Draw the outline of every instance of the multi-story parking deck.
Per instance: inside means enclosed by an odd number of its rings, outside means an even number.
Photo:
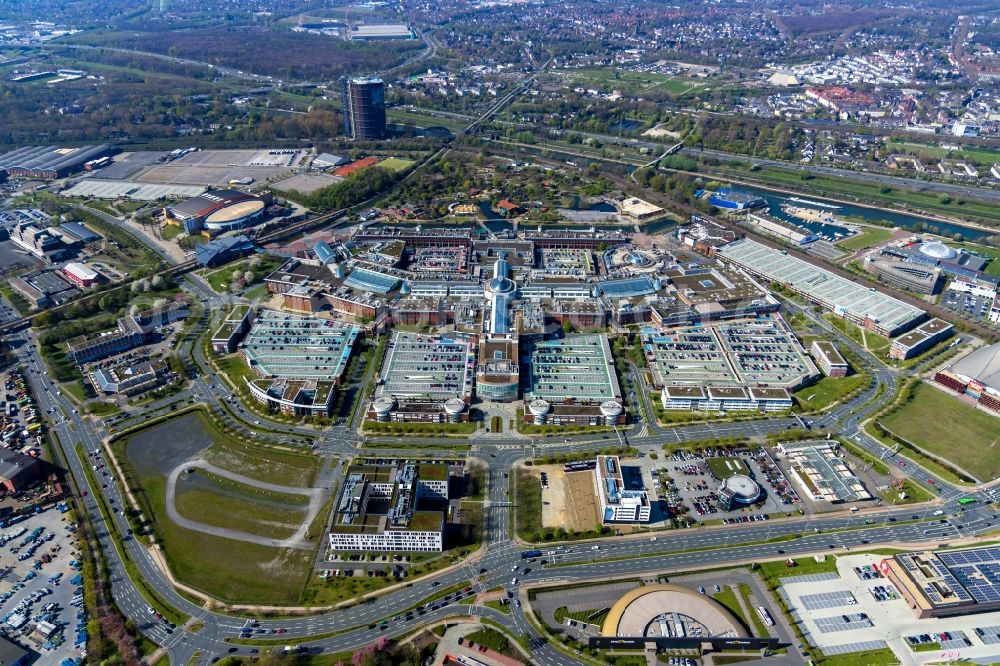
[[[599,403],[610,400],[621,400],[621,394],[614,368],[607,335],[584,335],[540,342],[534,346],[531,354],[529,395],[532,400],[538,398],[557,404],[568,399],[584,403]]]
[[[318,318],[262,309],[244,343],[243,353],[250,367],[261,377],[295,379],[312,379],[339,382],[345,369],[360,330],[357,326]]]
[[[379,420],[419,421],[464,420],[468,418],[465,406],[471,402],[475,362],[476,336],[454,333],[434,335],[395,331],[389,345],[379,374],[375,391],[368,415]]]

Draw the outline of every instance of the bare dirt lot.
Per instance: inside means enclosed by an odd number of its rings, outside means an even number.
[[[563,527],[568,530],[592,530],[599,520],[599,510],[595,492],[593,471],[565,473],[563,465],[547,465],[535,467],[537,473],[546,472],[548,476],[548,488],[543,488],[542,526],[547,527]]]

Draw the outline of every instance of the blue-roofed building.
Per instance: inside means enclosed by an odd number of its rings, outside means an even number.
[[[395,276],[363,268],[355,268],[344,282],[345,285],[353,288],[372,293],[385,294],[395,289],[400,284],[400,278]]]
[[[721,189],[717,191],[698,190],[694,193],[696,197],[702,199],[707,199],[708,203],[721,209],[737,211],[763,207],[768,204],[762,197],[747,193],[725,189]]]
[[[226,263],[232,260],[257,251],[258,249],[249,238],[243,235],[221,238],[195,247],[195,260],[200,266],[215,267]]]
[[[655,293],[657,287],[649,277],[639,277],[629,279],[610,281],[600,283],[595,289],[599,291],[598,296],[602,294],[609,298],[630,298]]]
[[[336,255],[327,242],[323,241],[319,241],[314,246],[314,251],[318,260],[325,265],[329,264],[336,259]]]
[[[92,231],[79,222],[68,222],[60,225],[60,229],[72,237],[85,244],[100,241],[102,237]]]

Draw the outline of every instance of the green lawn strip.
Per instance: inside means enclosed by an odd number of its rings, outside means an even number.
[[[508,603],[503,603],[499,600],[493,600],[483,603],[487,607],[492,608],[501,612],[508,615],[511,613],[510,604]]]
[[[803,410],[813,412],[822,410],[842,400],[848,395],[854,391],[864,387],[869,382],[870,378],[867,374],[856,374],[843,377],[823,377],[817,382],[801,389],[793,394],[796,401]]]
[[[18,314],[22,316],[29,314],[32,308],[31,304],[23,297],[8,286],[0,287],[0,292],[10,303]]]
[[[119,413],[122,409],[116,403],[106,402],[88,403],[87,408],[88,413],[103,416],[107,416]]]
[[[323,505],[309,526],[305,535],[308,540],[312,540],[318,537],[322,537],[326,526],[326,522],[332,509],[334,500],[338,495],[337,488],[335,488],[330,499]]]
[[[937,651],[942,649],[940,642],[931,642],[929,643],[907,644],[910,650],[914,652],[924,652]]]
[[[730,664],[739,664],[751,661],[755,661],[763,659],[759,654],[754,653],[740,654],[727,654],[723,653],[721,654],[713,655],[713,663],[720,666],[724,666]]]
[[[478,424],[474,422],[462,423],[386,423],[367,421],[363,424],[362,429],[366,434],[395,436],[395,435],[419,435],[464,437],[475,432]],[[367,442],[365,446],[377,447],[380,443],[374,442]]]
[[[792,560],[796,562],[796,566],[788,567],[785,559],[758,563],[758,572],[766,578],[777,580],[787,577],[836,572],[836,555],[826,555],[824,560],[818,562],[813,556],[803,555],[801,556],[791,556]]]
[[[837,243],[837,246],[846,250],[861,250],[886,241],[892,238],[893,232],[891,229],[878,228],[865,228],[861,233],[847,238]]]
[[[163,654],[154,662],[153,662],[152,666],[170,666],[170,658],[169,654]]]
[[[163,226],[161,233],[164,240],[171,240],[183,232],[183,229],[180,225],[168,224]]]
[[[835,328],[868,349],[872,355],[882,362],[886,363],[886,357],[891,344],[891,340],[872,331],[865,330],[832,313],[821,315]]]
[[[489,649],[501,654],[512,657],[517,656],[516,649],[513,647],[505,634],[491,627],[487,626],[484,628],[466,635],[465,638],[467,642],[485,646]]]
[[[753,605],[750,598],[751,590],[750,585],[746,583],[739,583],[738,587],[740,596],[744,603],[753,625],[756,636],[763,638],[769,638],[770,634],[768,630],[756,609]]]
[[[746,628],[751,626],[737,598],[736,592],[730,585],[721,586],[721,591],[717,593],[712,594],[713,598],[724,606],[738,618]]]
[[[539,478],[526,470],[520,469],[515,472],[515,522],[518,536],[522,538],[533,536],[542,529],[542,505],[541,482]]]
[[[881,425],[893,434],[934,455],[946,460],[982,480],[990,480],[1000,475],[1000,451],[995,447],[1000,441],[1000,420],[982,412],[949,394],[922,383],[913,386],[909,400],[887,415],[880,418]],[[954,442],[961,442],[961,446],[955,446]]]
[[[240,499],[207,490],[195,489],[179,490],[176,496],[176,506],[179,513],[186,518],[210,525],[232,529],[269,538],[284,539],[294,535],[306,513],[302,509],[290,511],[254,501],[248,498]]]
[[[894,666],[899,664],[899,659],[890,648],[883,648],[883,649],[827,656],[824,655],[818,663],[822,666]]]
[[[525,435],[536,435],[557,434],[561,435],[584,434],[602,432],[612,432],[611,426],[555,426],[527,424],[520,423],[517,427],[519,433]]]
[[[237,494],[247,496],[244,498],[249,500],[262,499],[292,506],[291,508],[304,510],[310,501],[308,495],[273,491],[255,486],[246,484],[229,479],[200,468],[194,468],[193,474],[203,477],[212,483]]]
[[[364,595],[381,590],[398,582],[390,576],[377,576],[369,577],[364,570],[358,570],[356,575],[349,577],[332,577],[325,579],[320,577],[314,572],[305,587],[302,598],[302,603],[312,606],[330,606],[354,599],[358,599]]]
[[[162,598],[146,581],[139,572],[137,567],[121,544],[121,535],[111,538],[130,579],[148,604],[163,615],[167,620],[181,626],[188,620],[189,616],[176,609]],[[91,468],[87,463],[88,458],[82,444],[78,442],[75,446],[76,454],[81,461],[89,486],[93,489],[101,488],[101,484]],[[112,518],[112,512],[103,494],[95,490],[94,496],[106,524],[110,526],[115,524]]]

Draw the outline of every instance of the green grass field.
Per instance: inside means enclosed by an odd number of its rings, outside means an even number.
[[[277,604],[294,604],[299,602],[300,595],[309,575],[314,553],[310,550],[278,549],[214,536],[180,527],[167,518],[165,504],[166,478],[160,474],[137,478],[142,487],[139,496],[147,514],[151,516],[157,536],[161,543],[174,576],[178,579],[225,601],[231,602]]]
[[[216,526],[228,528],[262,536],[281,539],[291,536],[300,526],[305,513],[302,507],[282,509],[274,505],[255,501],[250,495],[241,497],[211,490],[199,489],[181,490],[176,497],[177,509],[181,515],[192,520]]]
[[[892,341],[885,337],[868,330],[864,330],[842,318],[831,313],[827,313],[822,316],[829,321],[835,328],[849,336],[857,342],[865,346],[876,357],[885,362]]]
[[[563,73],[567,79],[585,87],[599,86],[607,89],[644,90],[656,88],[674,95],[707,87],[704,81],[655,73],[634,72],[612,68],[595,68],[589,69],[572,70]]]
[[[961,402],[954,397],[925,384],[919,384],[914,388],[911,400],[897,411],[881,420],[884,426],[898,436],[931,453],[951,462],[982,480],[991,480],[1000,474],[1000,420]]]
[[[748,475],[750,471],[742,459],[735,457],[720,457],[707,459],[708,468],[715,477],[721,480],[737,474],[741,474]]]
[[[384,168],[390,171],[397,172],[404,171],[412,167],[416,162],[413,160],[401,158],[391,157],[378,163],[379,167]]]
[[[168,224],[162,228],[162,235],[165,240],[171,240],[183,232],[183,229],[180,225]]]
[[[824,377],[814,384],[801,389],[793,394],[795,400],[803,410],[814,411],[822,409],[839,401],[845,396],[864,384],[868,379],[867,375],[860,375],[856,374],[840,378]]]
[[[745,627],[750,627],[747,617],[745,615],[734,590],[730,585],[721,586],[721,591],[717,593],[713,593],[712,597],[724,606],[740,620]]]
[[[280,549],[233,540],[183,528],[167,518],[166,505],[166,469],[135,464],[132,458],[143,454],[129,450],[131,439],[115,444],[129,479],[176,578],[227,602],[289,604],[298,603],[311,571],[314,550]],[[208,473],[198,473],[204,476],[195,487],[181,485],[177,500],[179,512],[197,520],[269,536],[286,536],[295,530],[278,531],[278,523],[301,523],[305,508],[289,495],[279,494],[268,496],[266,491],[221,479]],[[178,418],[196,416],[213,443],[199,455],[225,468],[252,477],[285,485],[310,485],[315,477],[318,460],[313,456],[271,449],[265,446],[236,440],[217,430],[202,411],[198,411]],[[160,438],[146,441],[143,446],[169,446],[170,431],[153,436],[154,430],[165,426],[169,421],[134,435]],[[285,504],[289,507],[280,511],[273,510]]]
[[[836,245],[846,250],[861,250],[886,241],[892,237],[893,233],[892,229],[874,228],[867,228],[859,234],[845,239]]]

